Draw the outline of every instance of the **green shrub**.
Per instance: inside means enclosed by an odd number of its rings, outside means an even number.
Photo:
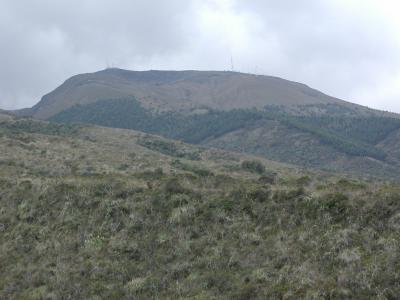
[[[139,144],[151,150],[156,151],[169,156],[188,159],[191,160],[200,160],[200,154],[195,151],[191,151],[185,148],[185,146],[179,147],[173,142],[162,140],[160,139],[144,138],[139,140]]]
[[[306,176],[308,175],[304,176],[303,176],[297,179],[296,180],[296,184],[299,186],[305,186],[310,184],[312,180],[311,180],[310,176]]]
[[[155,168],[157,169],[145,171],[137,174],[136,176],[139,178],[145,179],[148,180],[159,180],[163,178],[164,174],[163,169],[161,168]]]
[[[366,184],[364,183],[358,182],[354,180],[343,179],[343,178],[339,180],[338,180],[336,184],[339,188],[344,189],[353,190],[364,189],[366,188]]]
[[[259,177],[258,182],[262,184],[275,184],[276,182],[276,174],[274,173],[268,173],[270,174],[265,174]]]
[[[259,202],[264,202],[269,199],[271,195],[271,191],[265,188],[259,188],[249,192],[249,197],[253,200],[255,200]]]
[[[170,195],[177,194],[182,194],[186,192],[187,190],[179,183],[178,179],[174,178],[169,180],[165,183],[164,189],[166,193],[166,194]]]
[[[241,163],[241,164],[242,169],[254,173],[261,174],[265,173],[265,167],[260,161],[254,160],[246,160]]]
[[[326,195],[322,200],[321,207],[324,211],[328,212],[332,215],[337,217],[344,216],[348,207],[347,203],[349,199],[348,198],[345,194],[339,192]]]
[[[14,122],[8,122],[2,125],[2,128],[6,131],[4,132],[10,133],[14,135],[24,133],[36,133],[48,135],[65,136],[70,136],[74,135],[78,133],[81,127],[79,125],[61,124],[44,122],[36,120],[26,119],[21,119]]]
[[[203,177],[214,176],[213,172],[204,168],[200,168],[196,166],[187,164],[182,162],[179,160],[174,160],[171,164],[173,167],[178,168],[182,170],[191,172],[201,177]]]

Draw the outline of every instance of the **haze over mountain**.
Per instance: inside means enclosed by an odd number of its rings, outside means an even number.
[[[111,127],[133,129],[160,135],[190,143],[255,154],[271,159],[303,166],[346,172],[383,176],[399,176],[400,154],[396,147],[400,144],[400,120],[398,115],[371,109],[329,96],[302,84],[274,77],[222,71],[130,71],[118,69],[107,69],[99,72],[74,76],[53,91],[43,97],[41,101],[30,109],[19,110],[17,114],[52,121],[90,123]]]

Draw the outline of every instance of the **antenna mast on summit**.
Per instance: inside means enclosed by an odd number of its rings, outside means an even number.
[[[234,72],[234,67],[233,56],[231,53],[231,71]]]

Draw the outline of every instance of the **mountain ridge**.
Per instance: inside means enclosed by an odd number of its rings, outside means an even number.
[[[20,111],[20,115],[64,123],[89,123],[110,127],[132,129],[194,144],[253,154],[281,162],[294,164],[299,166],[353,173],[366,173],[372,175],[400,177],[400,154],[396,149],[400,137],[394,133],[400,129],[400,115],[368,108],[329,96],[303,84],[275,77],[226,71],[130,71],[119,69],[108,69],[100,71],[73,76],[57,88],[44,96],[40,102],[31,108]]]
[[[255,108],[260,109],[269,105],[295,106],[302,105],[329,104],[337,104],[354,108],[361,111],[370,111],[368,108],[329,96],[304,84],[272,76],[258,75],[227,71],[196,71],[192,70],[180,71],[160,71],[156,70],[144,71],[130,71],[119,69],[106,69],[101,71],[76,75],[70,78],[53,91],[43,97],[41,101],[23,114],[42,119],[46,119],[63,110],[77,104],[89,104],[101,99],[116,99],[124,97],[134,97],[144,106],[155,110],[168,111],[173,110],[190,111],[204,106],[214,109],[228,110],[232,109]]]

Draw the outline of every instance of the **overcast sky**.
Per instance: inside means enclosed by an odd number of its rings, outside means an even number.
[[[75,74],[100,70],[110,66],[135,70],[160,69],[205,69],[227,70],[231,68],[231,55],[236,71],[272,75],[301,82],[333,96],[372,107],[400,112],[400,1],[394,0],[174,0],[0,0],[0,108],[19,108],[33,105],[44,95]]]

